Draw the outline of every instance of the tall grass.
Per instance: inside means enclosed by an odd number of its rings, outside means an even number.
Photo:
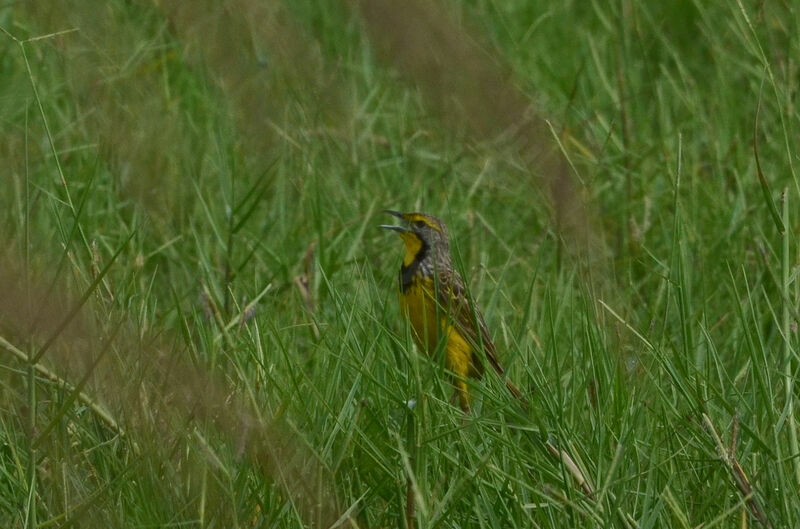
[[[37,2],[0,6],[0,241],[0,527],[288,527],[311,526],[416,527],[794,527],[800,523],[796,398],[798,287],[797,70],[799,15],[790,3],[652,3],[427,2],[105,2],[82,0],[63,7]],[[483,310],[504,364],[532,404],[521,410],[496,377],[473,383],[478,402],[467,419],[450,401],[452,389],[439,359],[418,355],[396,305],[396,273],[402,253],[397,239],[377,229],[383,208],[431,211],[449,224],[458,267]]]

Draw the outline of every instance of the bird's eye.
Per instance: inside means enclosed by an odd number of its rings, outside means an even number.
[[[424,228],[426,225],[427,224],[423,221],[419,220],[413,222],[413,226],[417,228]]]

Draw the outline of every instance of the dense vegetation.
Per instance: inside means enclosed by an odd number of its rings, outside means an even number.
[[[798,365],[798,110],[800,13],[791,2],[546,2],[542,1],[394,2],[121,1],[5,2],[0,13],[0,527],[404,527],[412,515],[417,527],[800,527],[797,377]],[[397,237],[377,229],[384,208],[427,211],[448,222],[459,268],[483,311],[509,375],[530,395],[527,412],[509,397],[496,376],[474,384],[480,400],[468,419],[450,401],[452,389],[439,359],[417,355],[398,309],[395,288],[402,247]]]

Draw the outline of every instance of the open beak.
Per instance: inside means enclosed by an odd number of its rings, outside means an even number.
[[[379,225],[380,228],[390,230],[396,231],[402,233],[410,231],[410,229],[406,227],[402,226],[391,225],[387,225]],[[384,213],[390,214],[405,221],[403,213],[391,210],[384,210]]]

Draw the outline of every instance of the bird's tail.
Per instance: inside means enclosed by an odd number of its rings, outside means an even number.
[[[498,376],[503,379],[507,388],[512,395],[514,397],[522,403],[526,411],[528,411],[529,403],[518,386],[509,379],[505,377],[505,371],[502,366],[498,361],[494,354],[487,354],[487,358]]]
[[[518,400],[522,403],[523,407],[527,410],[529,406],[529,403],[518,386],[509,379],[505,379],[505,384],[510,393]]]

